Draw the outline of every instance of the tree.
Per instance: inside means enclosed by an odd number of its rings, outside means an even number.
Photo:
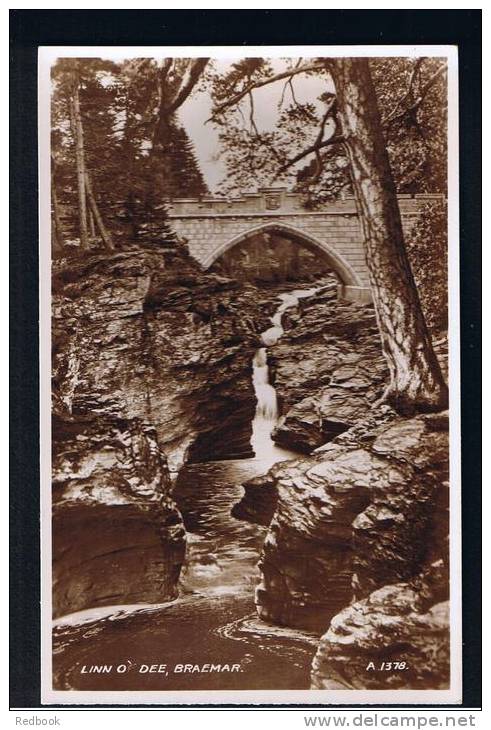
[[[213,118],[218,126],[227,169],[226,187],[233,192],[246,188],[252,175],[264,186],[281,180],[305,195],[306,204],[312,208],[346,193],[352,194],[348,160],[345,149],[335,132],[335,121],[331,103],[335,99],[332,81],[321,61],[314,59],[308,63],[299,59],[290,64],[290,70],[275,75],[270,64],[260,59],[246,59],[233,66],[231,72],[215,81],[215,95],[218,102]],[[437,58],[377,58],[369,60],[379,107],[383,110],[382,121],[393,177],[398,193],[446,192],[446,108],[445,61]],[[283,84],[275,129],[266,131],[254,123],[253,103],[254,90],[266,83]],[[299,101],[295,79],[315,76],[325,77],[325,91],[310,101]],[[236,101],[232,106],[227,106],[227,94],[231,84]]]
[[[315,135],[299,134],[301,146],[293,151],[281,144],[285,129],[276,131],[265,139],[251,120],[249,127],[249,137],[260,150],[270,150],[269,161],[265,164],[276,176],[287,171],[302,160],[314,156],[317,166],[322,167],[322,153],[328,148],[341,147],[349,163],[350,176],[365,239],[367,263],[382,346],[390,371],[390,381],[384,398],[402,412],[437,410],[446,407],[448,400],[447,388],[434,353],[406,252],[395,183],[390,166],[382,120],[379,113],[376,95],[367,59],[337,58],[294,62],[283,72],[273,73],[269,65],[256,62],[253,68],[237,65],[228,76],[216,83],[214,117],[224,127],[224,114],[230,114],[244,98],[249,99],[249,111],[253,115],[252,93],[259,87],[285,79],[288,84],[299,74],[318,73],[332,81],[335,94],[327,87],[320,112],[311,104],[294,104],[287,116],[287,124],[298,124],[298,119],[317,119],[318,127]],[[394,105],[394,115],[402,111],[405,101],[409,110],[415,105],[408,96]]]
[[[86,62],[82,65],[78,59],[60,59],[53,69],[53,78],[56,84],[58,95],[65,106],[65,115],[60,114],[60,106],[54,103],[54,121],[57,134],[53,135],[53,140],[62,137],[68,138],[68,147],[73,146],[74,151],[78,200],[79,239],[82,250],[89,250],[89,210],[98,229],[105,247],[109,250],[114,250],[112,238],[110,233],[104,224],[95,195],[92,180],[92,174],[87,164],[87,160],[83,112],[81,101],[81,89],[87,78],[93,78],[99,69],[97,65],[97,59],[91,63]]]
[[[167,213],[164,201],[170,198],[188,195],[205,195],[208,191],[195,157],[192,145],[185,131],[177,122],[176,113],[193,91],[204,72],[209,59],[195,59],[167,58],[157,62],[153,59],[133,59],[123,64],[119,73],[125,88],[126,100],[123,137],[123,157],[128,160],[126,167],[128,171],[127,190],[124,199],[124,214],[134,235],[138,240],[157,241],[163,236],[169,241],[176,239],[168,223]]]
[[[417,286],[425,319],[432,336],[439,338],[447,328],[448,324],[447,258],[447,214],[445,201],[436,199],[426,203],[421,211],[415,224],[406,237],[406,246],[411,266]]]
[[[89,59],[59,59],[53,68],[54,93],[52,99],[52,147],[57,157],[57,199],[67,232],[79,240],[82,250],[93,244],[96,233],[109,251],[114,248],[113,237],[153,243],[176,244],[177,240],[169,224],[165,201],[172,197],[188,195],[204,195],[208,192],[195,157],[192,145],[185,131],[178,123],[176,115],[199,81],[207,64],[207,59],[132,59],[118,64],[101,58]]]
[[[338,58],[329,60],[329,67],[334,81],[341,129],[349,158],[352,183],[363,230],[374,305],[384,353],[389,367],[391,379],[385,397],[401,411],[442,409],[448,405],[448,391],[432,346],[405,247],[401,218],[374,88],[367,59]]]
[[[58,199],[56,173],[56,161],[52,152],[51,155],[51,201],[52,223],[51,231],[52,247],[53,253],[57,256],[63,254],[64,242],[64,238],[63,227],[61,221],[60,208]]]
[[[201,197],[207,195],[209,192],[198,164],[193,145],[184,128],[173,119],[169,129],[168,154],[170,159],[169,174],[165,184],[169,198],[188,197]]]
[[[87,176],[85,164],[85,154],[82,122],[80,109],[79,86],[79,74],[76,66],[72,63],[72,68],[70,90],[70,99],[69,97],[71,126],[75,144],[76,163],[78,198],[78,203],[80,234],[80,244],[82,249],[89,250],[87,219],[86,188],[86,182]]]
[[[434,58],[376,58],[368,61],[377,97],[379,109],[384,110],[382,121],[392,173],[399,193],[447,192],[446,150],[447,106],[446,97],[446,63],[444,59]]]

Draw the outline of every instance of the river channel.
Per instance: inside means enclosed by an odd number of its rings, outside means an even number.
[[[267,529],[231,517],[231,508],[242,498],[242,482],[267,471],[277,461],[295,458],[295,454],[276,447],[270,436],[278,417],[274,387],[269,382],[267,350],[282,334],[282,315],[288,309],[297,305],[299,299],[316,291],[310,288],[279,295],[280,304],[271,320],[271,327],[262,334],[263,346],[254,354],[253,379],[257,402],[251,442],[256,455],[253,459],[190,464],[181,470],[174,489],[174,498],[182,514],[187,534],[186,560],[181,573],[180,598],[167,604],[120,606],[91,609],[57,619],[53,635],[53,666],[54,688],[61,690],[113,690],[308,689],[311,663],[318,639],[312,634],[269,625],[258,619],[254,608],[254,590],[259,580],[258,561]],[[100,670],[101,666],[112,667],[111,671]],[[125,669],[115,673],[114,666]]]

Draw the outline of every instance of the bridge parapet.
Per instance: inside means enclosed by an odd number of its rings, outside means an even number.
[[[178,235],[187,242],[191,255],[206,269],[230,248],[253,236],[264,233],[284,235],[302,244],[319,249],[328,258],[342,283],[342,295],[353,300],[370,301],[369,275],[365,259],[363,236],[353,197],[328,202],[313,211],[304,207],[305,198],[298,193],[289,192],[286,188],[266,188],[231,199],[219,198],[183,199],[173,200],[169,205],[169,216],[171,224]],[[420,211],[423,203],[444,197],[441,195],[398,195],[404,230],[409,230]]]
[[[214,197],[190,198],[173,199],[169,201],[168,208],[170,216],[178,218],[190,216],[203,217],[222,215],[228,216],[247,215],[281,215],[288,214],[303,215],[342,214],[353,215],[357,214],[354,196],[348,196],[342,199],[325,202],[319,209],[309,209],[305,207],[305,196],[296,192],[289,192],[287,188],[272,187],[260,188],[256,193],[245,193],[236,198]],[[413,195],[402,194],[398,196],[401,213],[417,213],[422,202],[434,199],[442,199],[442,195],[422,194]]]

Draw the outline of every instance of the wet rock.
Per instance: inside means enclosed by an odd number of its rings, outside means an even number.
[[[185,550],[185,538],[180,515],[170,496],[170,481],[166,461],[158,446],[155,431],[135,420],[126,421],[98,417],[91,419],[54,419],[53,476],[53,611],[54,617],[95,606],[144,602],[162,602],[177,597],[177,583]]]
[[[282,625],[323,631],[332,616],[349,602],[352,592],[351,585],[352,575],[351,522],[368,503],[368,486],[364,477],[366,467],[362,453],[358,465],[344,463],[344,455],[340,454],[338,460],[313,462],[309,461],[288,462],[276,470],[277,508],[264,544],[260,565],[262,580],[256,591],[256,602],[258,614],[263,620]]]
[[[213,449],[216,457],[252,455],[250,440],[255,401],[251,380],[251,362],[261,326],[267,326],[267,317],[259,313],[255,323],[257,292],[253,287],[239,287],[237,283],[219,276],[202,274],[195,263],[180,253],[146,249],[131,249],[111,256],[93,256],[56,273],[54,289],[54,384],[60,406],[74,415],[99,413],[126,418],[138,418],[155,426],[160,447],[168,458],[171,470],[177,470],[191,450],[193,460],[198,461]]]
[[[372,307],[337,301],[335,291],[327,287],[314,296],[301,300],[298,313],[290,315],[284,336],[269,352],[273,380],[277,393],[282,417],[272,437],[282,447],[308,453],[330,441],[356,423],[367,418],[375,401],[382,395],[387,372],[381,352],[378,332]]]
[[[202,274],[197,264],[180,250],[134,247],[112,254],[94,254],[56,264],[53,288],[53,385],[54,421],[53,435],[55,615],[92,606],[145,601],[164,601],[174,597],[184,552],[184,534],[180,516],[171,499],[171,473],[176,473],[184,461],[252,456],[250,437],[256,402],[251,381],[251,363],[260,332],[269,324],[256,289],[217,275]]]
[[[448,518],[446,503],[448,476],[448,433],[444,430],[445,416],[404,419],[396,416],[387,406],[375,409],[365,426],[361,422],[308,458],[278,468],[273,477],[278,494],[277,507],[266,538],[260,565],[263,580],[257,592],[258,613],[266,620],[285,625],[325,630],[333,616],[354,600],[365,597],[376,588],[417,576],[429,563],[441,560],[448,566],[447,552]]]
[[[365,383],[366,392],[370,392],[368,379],[357,378],[357,386],[353,375],[353,380],[348,388],[338,387],[326,387],[319,390],[318,394],[304,399],[291,407],[286,415],[280,421],[273,434],[274,441],[285,448],[296,449],[304,453],[309,454],[315,449],[331,440],[348,429],[353,424],[367,416],[371,408],[369,397],[355,388],[361,388],[361,383]]]
[[[231,513],[233,517],[255,524],[266,526],[270,524],[276,509],[278,497],[278,493],[275,475],[279,467],[275,466],[267,474],[254,477],[243,484],[244,495],[240,501],[233,506]]]
[[[421,598],[421,592],[406,582],[382,587],[364,599],[346,608],[333,619],[328,630],[321,639],[312,667],[312,689],[445,689],[449,687],[449,605],[447,601],[435,603],[429,606]]]
[[[436,417],[421,417],[407,420],[401,419],[380,431],[371,446],[372,453],[382,457],[386,470],[372,472],[372,494],[370,504],[353,522],[353,547],[355,553],[353,583],[355,597],[361,597],[381,586],[410,578],[419,573],[423,565],[444,557],[447,566],[448,514],[448,475],[449,465],[448,420],[445,413]]]

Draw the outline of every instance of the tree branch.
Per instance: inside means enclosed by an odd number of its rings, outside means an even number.
[[[157,120],[154,129],[152,141],[152,150],[154,151],[160,140],[162,140],[166,126],[170,118],[184,102],[190,94],[200,77],[210,58],[203,58],[192,61],[188,64],[184,78],[173,98],[169,100],[166,99],[165,86],[169,72],[172,66],[174,59],[170,58],[165,60],[160,71],[159,76],[158,95],[159,93],[159,107]]]
[[[344,138],[340,135],[335,134],[326,140],[317,142],[296,155],[285,163],[278,171],[277,175],[278,175],[284,172],[292,166],[307,156],[329,146],[343,142]]]
[[[401,107],[404,102],[409,99],[412,94],[414,81],[423,61],[423,58],[418,58],[414,64],[413,68],[410,74],[407,89],[405,94],[397,100],[397,101],[391,112],[387,115],[384,123],[389,124],[392,120],[398,116],[397,112]]]
[[[253,95],[250,91],[248,95],[250,106],[250,112],[249,116],[250,126],[251,130],[254,130],[256,137],[259,137],[259,133],[255,122],[254,113],[254,104]]]
[[[249,83],[240,91],[235,94],[229,99],[215,106],[212,110],[211,117],[206,121],[211,121],[215,116],[230,107],[235,105],[253,90],[283,79],[300,74],[324,69],[323,63],[317,62],[308,64],[276,74],[268,78]]]
[[[166,115],[169,115],[173,113],[180,107],[190,94],[199,79],[210,59],[208,58],[198,58],[189,65],[184,78],[177,93],[174,98],[165,108]]]
[[[442,64],[432,75],[423,87],[420,93],[420,97],[424,98],[424,97],[428,91],[433,85],[441,74],[447,69],[447,64]]]
[[[328,102],[322,118],[318,134],[313,144],[291,159],[281,166],[275,178],[305,157],[315,152],[317,167],[317,177],[320,175],[321,161],[319,150],[331,145],[342,141],[342,136],[338,134],[334,133],[331,137],[326,140],[323,139],[327,121],[335,112],[336,98],[333,94],[332,97]]]
[[[397,113],[397,109],[401,107],[402,103],[409,97],[409,92],[396,104],[391,113],[382,119],[382,125],[387,126],[408,114],[417,110],[421,105],[425,99],[427,93],[437,80],[442,73],[446,71],[447,65],[443,64],[434,72],[420,90],[418,95],[411,104]]]

